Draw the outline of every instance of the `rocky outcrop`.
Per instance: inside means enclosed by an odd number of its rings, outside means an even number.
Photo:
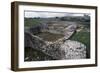
[[[39,52],[41,52],[43,55],[42,59],[41,58],[40,56],[39,58],[39,56],[38,53],[36,58],[32,58],[32,56],[30,60],[61,60],[66,59],[82,59],[86,58],[86,46],[83,44],[77,41],[68,40],[76,30],[77,29],[77,25],[75,23],[73,24],[74,23],[66,24],[60,24],[54,23],[56,24],[49,25],[43,24],[33,27],[29,28],[25,28],[25,34],[24,32],[25,36],[24,34],[25,42],[24,41],[25,45],[25,48],[31,48],[36,51]],[[63,37],[58,39],[54,41],[49,41],[45,40],[42,38],[36,35],[36,34],[41,33],[43,32],[47,32],[55,34],[61,34],[65,35]],[[24,58],[27,60],[28,60],[29,57]]]
[[[79,42],[75,41],[67,40],[68,41],[64,42],[64,44],[61,44],[60,49],[61,47],[61,51],[64,53],[64,57],[63,55],[62,59],[82,59],[86,58],[86,46],[83,44]]]
[[[30,47],[38,51],[41,51],[47,55],[48,55],[55,59],[60,59],[61,57],[62,52],[61,54],[60,52],[60,44],[56,43],[58,44],[50,43],[48,42],[43,40],[37,36],[30,34],[32,33],[26,32],[25,33],[25,47]]]
[[[75,41],[67,40],[66,38],[62,38],[54,42],[51,42],[45,41],[41,38],[32,34],[28,32],[25,32],[25,47],[30,47],[36,50],[40,51],[46,55],[52,57],[54,59],[60,60],[63,59],[81,59],[86,58],[86,46],[83,44],[79,42]]]

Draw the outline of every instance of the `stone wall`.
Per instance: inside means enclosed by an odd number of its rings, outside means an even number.
[[[57,60],[66,59],[82,59],[86,58],[86,46],[83,44],[79,42],[75,41],[68,40],[65,38],[63,38],[58,41],[54,42],[50,42],[42,40],[41,38],[32,34],[28,32],[25,32],[25,47],[30,47],[34,49],[38,50],[46,54],[47,55],[51,56],[53,59],[59,59]]]

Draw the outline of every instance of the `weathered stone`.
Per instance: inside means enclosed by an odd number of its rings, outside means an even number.
[[[68,40],[63,44],[61,46],[61,51],[63,51],[65,55],[64,54],[63,59],[82,59],[86,58],[86,46],[83,44],[79,42],[75,41]]]
[[[48,55],[54,59],[60,59],[58,60],[65,59],[81,59],[86,58],[86,46],[79,42],[75,41],[68,40],[62,41],[65,39],[62,39],[62,40],[50,43],[47,43],[47,41],[45,41],[38,37],[33,35],[32,34],[27,32],[28,33],[24,33],[26,34],[24,35],[28,37],[25,37],[25,47],[30,47],[34,49],[38,50],[46,54],[47,55]]]
[[[29,29],[31,31],[25,31],[25,38],[24,36],[25,40],[25,47],[29,47],[34,49],[38,51],[40,51],[46,55],[48,56],[47,59],[48,57],[47,61],[48,59],[49,61],[49,56],[51,60],[51,58],[54,59],[59,59],[57,60],[66,59],[82,59],[86,58],[86,46],[83,44],[77,41],[72,41],[67,39],[70,38],[75,31],[77,27],[77,26],[76,24],[72,25],[71,24],[67,26],[65,25],[64,24],[63,27],[61,29],[64,27],[63,31],[62,29],[61,31],[56,29],[54,30],[54,27],[52,29],[52,32],[51,32],[49,27],[49,30],[48,30],[46,25],[42,26],[43,27],[39,26],[35,26],[37,27],[35,28],[36,27]],[[36,34],[40,33],[43,32],[48,32],[53,33],[58,32],[59,32],[65,36],[61,38],[56,40],[57,41],[50,41],[42,40],[44,39],[40,37],[35,35]],[[63,25],[58,25],[61,27]],[[45,56],[45,61],[46,59],[46,58]],[[55,26],[57,25],[53,25]],[[54,31],[56,31],[54,32],[53,31]]]

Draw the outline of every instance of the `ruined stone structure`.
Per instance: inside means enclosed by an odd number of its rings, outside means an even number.
[[[32,48],[40,51],[46,55],[47,55],[53,58],[54,59],[60,60],[67,59],[82,59],[86,58],[86,46],[83,44],[77,41],[68,40],[68,39],[75,31],[77,27],[76,25],[69,25],[71,26],[67,26],[63,31],[63,33],[65,36],[53,42],[49,41],[46,41],[42,39],[42,38],[35,35],[28,31],[25,32],[25,47],[31,47]]]

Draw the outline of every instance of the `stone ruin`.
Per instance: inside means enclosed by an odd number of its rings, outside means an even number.
[[[77,41],[75,41],[69,40],[69,39],[75,31],[77,27],[77,25],[70,25],[65,28],[63,30],[64,37],[61,38],[53,42],[44,40],[40,37],[39,37],[34,34],[32,33],[34,32],[27,31],[25,31],[25,37],[24,35],[25,41],[25,47],[29,47],[38,51],[40,51],[46,55],[52,57],[52,59],[58,60],[71,59],[85,59],[86,57],[86,46],[83,44]],[[39,33],[41,29],[40,28],[38,29],[33,30],[33,31],[37,30],[35,31],[39,30]],[[32,31],[32,27],[31,30]],[[35,33],[37,33],[36,31]],[[47,60],[46,58],[45,60]]]

